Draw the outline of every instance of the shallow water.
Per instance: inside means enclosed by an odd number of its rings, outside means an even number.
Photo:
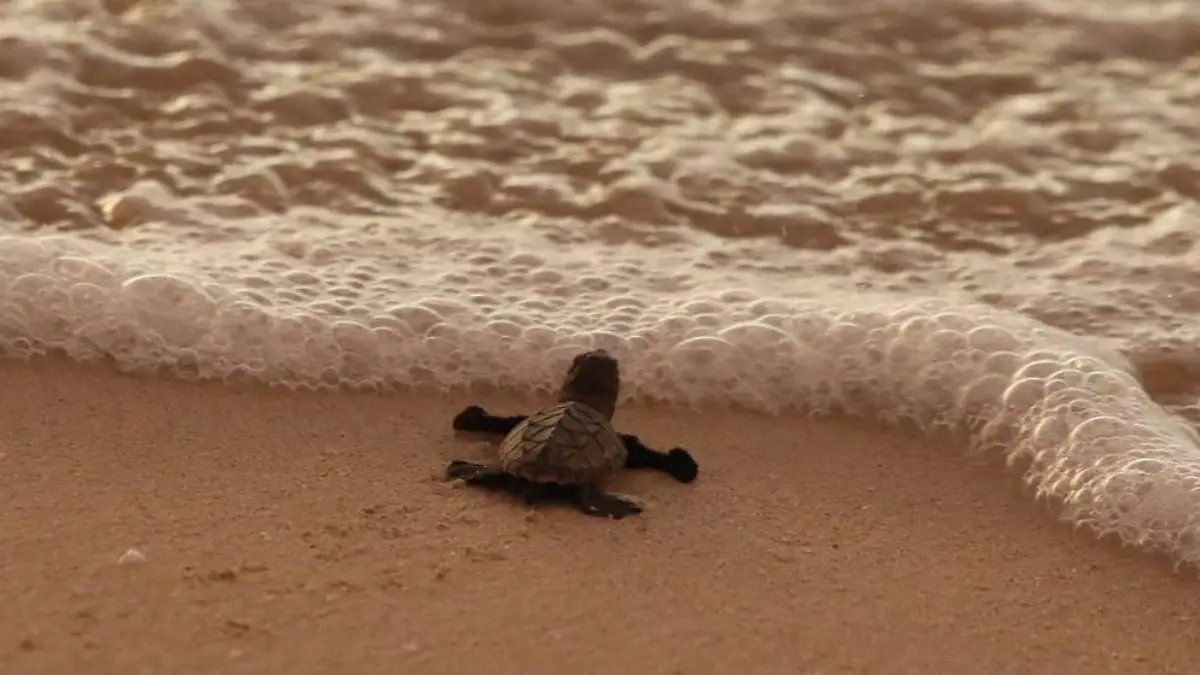
[[[266,1],[13,0],[0,7],[0,343],[11,356],[60,349],[79,359],[112,358],[121,368],[165,367],[183,377],[247,376],[291,387],[501,384],[533,393],[551,387],[574,351],[604,346],[621,356],[627,398],[691,404],[740,404],[783,415],[841,411],[969,432],[977,452],[997,452],[1023,467],[1037,493],[1062,500],[1073,521],[1200,563],[1200,206],[1200,9],[1190,3],[1041,1],[692,2],[566,1],[327,2],[293,6]]]

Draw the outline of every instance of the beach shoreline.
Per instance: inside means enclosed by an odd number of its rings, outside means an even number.
[[[643,515],[611,523],[555,507],[527,508],[509,499],[443,483],[436,476],[449,458],[481,456],[489,450],[480,440],[453,435],[448,420],[469,402],[499,413],[523,412],[538,402],[495,393],[476,398],[433,394],[313,393],[127,375],[59,359],[0,362],[9,397],[0,414],[6,438],[0,465],[9,526],[0,533],[0,570],[4,576],[0,661],[20,673],[259,673],[392,672],[655,673],[1161,673],[1188,672],[1197,646],[1195,576],[1156,556],[1106,543],[1061,523],[1000,468],[969,463],[954,442],[837,420],[799,420],[721,411],[694,413],[630,406],[618,411],[617,425],[657,447],[688,446],[701,464],[701,478],[689,486],[649,472],[629,472],[619,485],[649,503]],[[145,560],[120,559],[131,548]]]

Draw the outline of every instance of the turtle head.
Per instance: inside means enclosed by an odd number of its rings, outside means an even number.
[[[559,398],[560,402],[573,401],[587,404],[610,419],[614,414],[620,386],[620,378],[618,361],[604,350],[594,350],[575,355],[561,388]]]

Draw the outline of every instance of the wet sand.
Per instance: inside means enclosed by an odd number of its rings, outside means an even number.
[[[644,515],[617,522],[592,519],[565,508],[528,508],[508,498],[444,484],[434,477],[450,457],[483,455],[489,448],[476,438],[454,436],[448,421],[471,398],[495,412],[527,411],[539,402],[499,396],[312,394],[133,377],[57,361],[4,362],[0,478],[6,526],[0,530],[0,664],[22,675],[137,673],[547,673],[874,673],[1184,673],[1193,671],[1200,603],[1193,574],[1174,572],[1169,562],[1104,543],[1058,523],[997,466],[968,463],[953,438],[933,443],[847,422],[787,420],[739,413],[622,409],[618,425],[658,447],[688,446],[701,464],[701,478],[689,486],[652,473],[629,473],[618,485],[649,502]],[[119,563],[127,549],[137,549],[145,560]]]

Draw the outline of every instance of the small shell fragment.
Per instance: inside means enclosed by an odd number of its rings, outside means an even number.
[[[141,563],[146,561],[146,556],[140,551],[132,548],[125,551],[118,559],[118,564],[126,564]]]

